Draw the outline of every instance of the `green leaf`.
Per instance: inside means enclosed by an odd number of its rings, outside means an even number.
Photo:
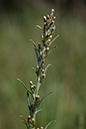
[[[54,47],[48,52],[47,57],[56,47],[57,46]]]
[[[47,129],[49,125],[53,123],[54,122],[56,122],[56,120],[52,120],[54,121],[49,122],[44,129]]]
[[[24,121],[22,122],[26,125],[27,129],[29,129],[28,123],[27,122],[23,116],[21,114],[20,116]]]
[[[50,42],[49,46],[60,36],[58,35]]]
[[[31,38],[30,40],[32,43],[33,44],[36,55],[38,64],[39,64],[39,60],[38,51],[37,47],[35,43]]]
[[[44,75],[45,73],[45,76],[48,68],[51,64],[48,64],[45,69]]]
[[[37,49],[35,42],[31,39],[30,40],[35,48]]]
[[[17,79],[20,83],[21,81],[21,83],[28,92],[32,95],[31,91],[29,90],[23,81],[18,78]]]
[[[36,106],[37,109],[38,107],[44,99],[46,97],[53,92],[50,92],[46,94],[40,101]]]
[[[40,109],[36,111],[35,114],[36,114],[44,109]]]
[[[39,29],[43,29],[40,25],[36,25]]]

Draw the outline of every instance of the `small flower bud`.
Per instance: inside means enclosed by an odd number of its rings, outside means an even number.
[[[34,126],[35,125],[35,121],[33,117],[32,119],[32,123],[30,123]]]
[[[47,55],[49,51],[49,47],[47,47],[45,51],[46,55]]]
[[[36,89],[36,86],[35,85],[31,85],[31,87],[30,87],[32,91],[34,91],[35,93]]]
[[[49,19],[49,17],[51,16],[47,15],[47,19]]]
[[[43,129],[43,127],[39,128],[42,129]]]
[[[38,71],[39,70],[39,66],[37,64],[36,70]]]
[[[29,114],[28,119],[28,124],[31,124],[32,120],[31,122],[31,116]]]
[[[44,22],[44,28],[46,26],[46,22]]]
[[[44,69],[42,69],[41,72],[44,73]]]
[[[54,24],[54,20],[52,20],[51,23]]]
[[[52,8],[51,13],[54,13],[54,9],[53,10]]]
[[[48,32],[47,36],[50,36],[50,32]]]
[[[57,19],[55,18],[57,17],[53,16],[53,20]]]
[[[55,30],[55,25],[53,28],[52,26],[52,31]]]
[[[47,47],[46,50],[49,51],[49,47]]]
[[[48,46],[49,44],[51,40],[52,39],[48,39],[46,42]]]
[[[43,81],[45,77],[45,74],[43,72],[40,77],[40,81]]]
[[[52,35],[50,35],[50,39],[52,39]]]
[[[30,81],[30,85],[33,85],[33,83],[34,82]]]
[[[44,21],[48,21],[47,20],[46,16],[43,17]]]
[[[47,42],[50,43],[51,39],[48,39]]]
[[[35,102],[38,103],[39,103],[40,99],[39,95],[36,95],[35,98]]]
[[[38,45],[38,49],[41,50],[41,45],[39,41]]]
[[[38,127],[37,129],[39,129]]]

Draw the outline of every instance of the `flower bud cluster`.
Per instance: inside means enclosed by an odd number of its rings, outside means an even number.
[[[36,85],[32,83],[34,82],[30,81],[30,88],[32,92],[32,93],[36,92]]]
[[[40,83],[42,83],[44,81],[45,77],[45,72],[44,74],[45,70],[43,69],[41,70],[40,79]]]
[[[50,49],[50,47],[49,49],[50,43],[52,39],[52,35],[55,29],[55,23],[54,25],[55,22],[54,9],[52,9],[50,14],[46,16],[43,17],[44,22],[43,33],[42,32],[42,37],[43,47],[39,42],[38,45],[38,51],[39,51],[41,56],[43,57],[41,58],[45,58],[47,55]]]
[[[43,17],[44,21],[44,25],[42,37],[42,41],[46,47],[47,46],[48,46],[52,39],[52,35],[55,29],[55,25],[54,24],[55,22],[54,9],[52,9],[50,14],[46,16]]]
[[[34,127],[35,125],[35,119],[33,118],[31,118],[30,114],[28,117],[28,125]]]

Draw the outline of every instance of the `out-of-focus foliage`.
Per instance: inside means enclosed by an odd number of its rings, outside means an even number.
[[[22,129],[26,127],[21,123],[20,114],[21,114],[27,118],[28,112],[26,97],[26,92],[19,82],[17,82],[17,78],[22,79],[29,87],[29,81],[31,80],[36,83],[36,77],[31,67],[36,67],[36,59],[34,50],[32,45],[29,39],[33,39],[36,43],[41,40],[41,31],[35,26],[39,24],[42,27],[42,18],[44,14],[49,13],[51,8],[55,8],[55,15],[57,16],[56,21],[56,29],[54,37],[58,34],[61,36],[53,43],[59,47],[53,53],[49,55],[48,59],[46,64],[51,62],[51,65],[47,73],[47,78],[40,90],[41,97],[45,95],[49,91],[54,92],[50,96],[45,99],[41,105],[44,110],[38,113],[37,120],[37,124],[40,126],[45,126],[46,124],[56,118],[56,123],[51,125],[49,128],[64,129],[86,129],[86,27],[85,20],[86,22],[85,15],[85,4],[83,0],[81,5],[80,2],[76,2],[76,5],[70,7],[68,4],[67,8],[64,3],[58,4],[48,1],[48,3],[43,3],[47,1],[41,1],[41,4],[38,0],[36,1],[26,1],[26,3],[22,2],[13,1],[13,3],[8,1],[6,5],[6,1],[0,1],[0,129]]]

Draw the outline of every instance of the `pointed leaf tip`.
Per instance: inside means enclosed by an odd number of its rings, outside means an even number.
[[[49,46],[60,36],[58,35],[50,42]]]
[[[48,64],[45,69],[44,75],[45,73],[45,76],[48,68],[51,64]]]
[[[28,92],[32,95],[31,91],[29,90],[23,81],[18,78],[17,79],[20,83],[21,81],[21,83]]]
[[[36,25],[39,29],[43,29],[40,25]]]
[[[54,122],[56,122],[56,120],[52,120],[54,121],[49,122],[44,129],[47,129],[49,125],[53,123]]]

